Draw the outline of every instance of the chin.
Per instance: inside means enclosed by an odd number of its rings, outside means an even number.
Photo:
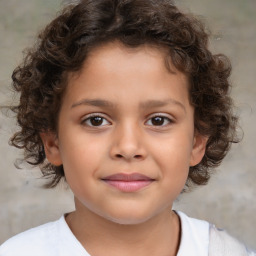
[[[141,224],[146,222],[154,216],[148,214],[136,212],[138,213],[136,213],[131,210],[126,212],[116,214],[112,214],[107,216],[101,216],[103,217],[114,223],[122,225],[136,225]]]
[[[133,218],[129,217],[127,218],[109,218],[109,222],[110,221],[117,224],[122,225],[138,225],[144,223],[149,219],[151,218],[144,219],[146,218]]]

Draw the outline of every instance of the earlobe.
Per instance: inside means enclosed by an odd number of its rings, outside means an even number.
[[[195,134],[194,139],[193,147],[191,155],[190,164],[190,166],[194,166],[200,163],[202,159],[204,156],[206,148],[207,140],[208,142],[208,137],[204,136],[200,134]]]
[[[58,166],[62,165],[62,162],[59,149],[58,140],[56,133],[46,132],[44,133],[40,133],[40,136],[42,141],[44,145],[44,149],[45,151],[46,157],[50,163],[54,165],[54,166]]]

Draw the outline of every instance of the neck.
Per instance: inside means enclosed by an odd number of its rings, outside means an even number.
[[[142,223],[127,225],[119,224],[108,220],[92,212],[83,206],[76,200],[76,211],[69,214],[66,218],[67,223],[75,236],[91,255],[98,255],[105,256],[107,248],[107,255],[113,255],[111,256],[121,255],[123,256],[138,255],[142,256],[147,255],[162,255],[175,256],[178,250],[180,237],[180,226],[179,217],[169,208],[156,216]]]

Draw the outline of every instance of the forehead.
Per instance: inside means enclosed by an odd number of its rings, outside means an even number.
[[[157,45],[153,44],[144,44],[134,47],[127,46],[117,40],[97,45],[90,50],[87,55],[82,66],[79,71],[73,72],[68,73],[67,80],[68,81],[76,79],[83,73],[84,69],[90,69],[91,72],[96,68],[94,67],[101,68],[101,74],[105,71],[111,71],[106,69],[106,67],[112,67],[112,71],[116,73],[125,71],[125,65],[130,68],[133,66],[136,68],[135,64],[139,62],[144,64],[140,68],[144,68],[152,71],[156,71],[160,69],[164,73],[171,73],[175,74],[181,72],[173,65],[170,54],[170,49],[164,46]],[[189,81],[188,76],[184,73],[182,73],[185,80]],[[151,59],[158,60],[153,62],[152,63]]]
[[[86,60],[84,62],[84,66],[88,65],[87,66],[100,59],[100,63],[104,64],[104,60],[109,62],[112,60],[114,65],[116,63],[118,68],[118,63],[115,62],[120,61],[122,56],[127,62],[129,65],[128,61],[130,62],[149,59],[158,59],[159,61],[157,65],[161,64],[161,68],[166,67],[167,70],[171,72],[175,72],[177,71],[172,62],[170,57],[168,53],[168,49],[166,47],[152,44],[143,44],[135,47],[127,46],[120,42],[121,41],[114,41],[108,42],[97,46],[91,50],[87,56]],[[148,62],[144,62],[145,67]],[[152,62],[150,64],[152,67]]]
[[[95,48],[89,53],[80,71],[69,75],[69,79],[67,91],[70,93],[77,88],[77,90],[95,98],[97,98],[97,94],[101,93],[105,96],[105,90],[111,91],[111,96],[116,95],[116,97],[127,96],[128,98],[128,92],[135,94],[144,91],[141,95],[145,98],[149,96],[151,100],[158,97],[164,98],[166,91],[172,90],[182,92],[183,97],[188,98],[188,81],[187,76],[176,69],[170,60],[170,57],[168,60],[168,69],[166,64],[167,56],[167,50],[163,48],[150,45],[144,45],[134,48],[127,47],[118,42],[111,42]],[[181,90],[178,86],[185,88],[185,90]]]

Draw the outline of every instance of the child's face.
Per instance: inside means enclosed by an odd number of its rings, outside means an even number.
[[[189,104],[188,83],[186,76],[173,67],[173,74],[165,68],[163,51],[148,46],[144,46],[134,49],[128,49],[116,42],[107,44],[92,51],[80,73],[70,77],[59,116],[59,127],[57,139],[50,134],[42,135],[48,160],[55,165],[63,164],[67,181],[75,195],[79,208],[118,223],[129,224],[141,223],[170,210],[173,202],[184,187],[190,166],[198,164],[203,156],[206,140],[200,135],[194,136],[194,130],[193,107]]]

